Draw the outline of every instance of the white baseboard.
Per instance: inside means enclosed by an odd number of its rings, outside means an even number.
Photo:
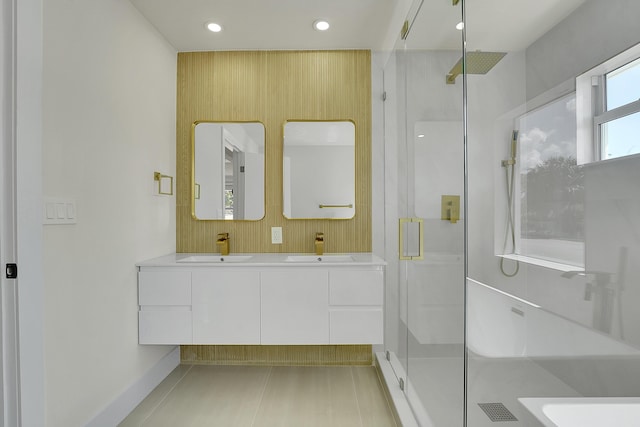
[[[117,425],[137,406],[148,396],[150,392],[180,364],[180,348],[177,347],[164,357],[126,390],[109,404],[84,426],[87,427],[112,427]]]

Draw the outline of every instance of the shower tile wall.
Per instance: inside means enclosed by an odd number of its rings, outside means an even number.
[[[612,319],[606,319],[601,326],[604,331],[640,349],[640,311],[637,306],[640,301],[640,262],[640,219],[640,155],[625,158],[615,159],[602,164],[585,167],[586,241],[586,260],[590,270],[611,273],[610,285],[620,303],[613,311]]]

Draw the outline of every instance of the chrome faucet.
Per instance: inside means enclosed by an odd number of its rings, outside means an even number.
[[[220,254],[223,255],[228,255],[229,253],[229,233],[219,233],[217,237],[217,239],[216,243],[219,248]]]
[[[315,247],[316,255],[323,255],[324,251],[324,234],[321,232],[317,232],[315,238]]]

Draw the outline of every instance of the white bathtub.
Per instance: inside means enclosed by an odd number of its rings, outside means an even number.
[[[537,305],[488,285],[469,278],[467,282],[468,298],[467,344],[469,349],[477,355],[494,358],[545,357],[579,357],[602,356],[632,356],[637,357],[640,353],[638,349],[605,334],[554,314]],[[639,421],[636,427],[640,427]]]
[[[605,426],[626,427],[640,427],[640,397],[601,397],[589,398],[581,397],[579,398],[521,398],[517,400],[545,427],[601,427]]]

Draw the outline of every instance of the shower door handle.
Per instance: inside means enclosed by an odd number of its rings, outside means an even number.
[[[400,218],[399,223],[399,260],[420,260],[424,259],[423,240],[423,228],[424,220],[420,218]]]

